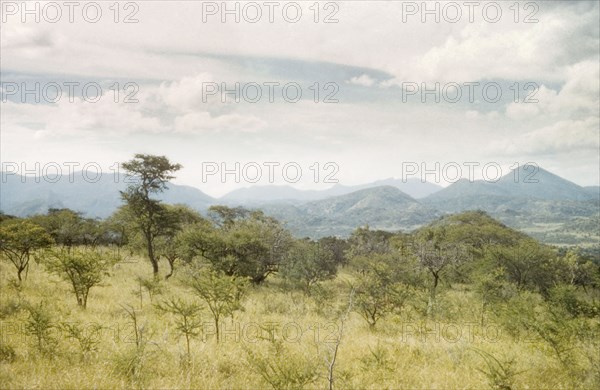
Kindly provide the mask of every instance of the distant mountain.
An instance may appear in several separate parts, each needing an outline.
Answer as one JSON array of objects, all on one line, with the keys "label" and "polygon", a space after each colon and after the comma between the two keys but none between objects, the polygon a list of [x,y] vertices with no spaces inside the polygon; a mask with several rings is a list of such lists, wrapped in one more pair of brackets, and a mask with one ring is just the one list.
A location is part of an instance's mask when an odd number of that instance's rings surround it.
[{"label": "distant mountain", "polygon": [[584,201],[590,199],[590,193],[585,188],[578,185],[541,168],[534,170],[532,166],[526,169],[523,165],[503,177],[496,183],[492,183],[505,190],[509,196],[518,197],[524,197],[549,200],[561,200]]},{"label": "distant mountain", "polygon": [[[45,212],[50,208],[68,208],[82,212],[85,216],[105,218],[112,214],[122,203],[119,192],[125,189],[127,185],[125,176],[102,175],[97,182],[86,181],[80,171],[75,173],[71,184],[67,175],[61,177],[57,182],[53,182],[51,177],[43,178],[23,177],[24,176],[2,174],[2,181],[0,185],[0,208],[4,213],[19,216],[26,216]],[[198,210],[206,210],[211,204],[215,203],[214,199],[193,187],[177,185],[168,183],[169,190],[157,197],[167,203],[182,203]]]},{"label": "distant mountain", "polygon": [[432,183],[427,182],[414,178],[409,178],[405,180],[400,179],[388,178],[388,179],[377,181],[371,184],[374,186],[380,186],[387,185],[395,187],[399,189],[413,198],[418,199],[424,198],[434,193],[443,189],[443,187]]},{"label": "distant mountain", "polygon": [[300,236],[319,237],[329,235],[347,235],[357,227],[367,225],[375,229],[396,230],[411,230],[441,215],[437,211],[425,206],[393,186],[382,186],[357,191],[347,194],[297,205],[266,205],[262,208],[266,213],[283,221],[291,231]]},{"label": "distant mountain", "polygon": [[482,210],[509,226],[525,232],[544,242],[556,244],[576,244],[597,245],[600,234],[600,192],[597,187],[582,187],[540,168],[537,172],[521,169],[512,171],[495,183],[490,182],[461,180],[421,200],[425,205],[446,213],[455,213],[470,210]]},{"label": "distant mountain", "polygon": [[442,187],[432,183],[424,182],[414,178],[407,179],[404,183],[401,179],[390,178],[366,184],[353,186],[346,186],[337,184],[326,190],[301,190],[288,186],[275,185],[257,186],[248,187],[234,190],[218,199],[224,203],[233,204],[258,205],[273,202],[297,204],[304,202],[319,200],[347,194],[364,189],[385,186],[392,186],[397,188],[412,197],[417,199],[425,197],[442,189]]},{"label": "distant mountain", "polygon": [[323,191],[311,190],[300,190],[288,185],[260,185],[256,186],[246,187],[231,191],[218,200],[227,204],[234,204],[255,205],[273,202],[284,203],[296,203],[320,199],[328,196],[322,194],[328,190]]},{"label": "distant mountain", "polygon": [[458,212],[471,209],[479,209],[490,212],[494,212],[503,209],[530,209],[532,204],[538,204],[542,201],[576,202],[587,202],[595,200],[594,192],[540,168],[536,173],[521,167],[500,178],[497,182],[460,180],[441,190],[425,198],[423,202],[431,206],[447,212]]},{"label": "distant mountain", "polygon": [[[336,185],[324,191],[302,191],[289,186],[257,186],[234,191],[217,200],[193,187],[169,184],[169,189],[159,197],[166,202],[185,204],[203,213],[212,205],[223,204],[260,209],[286,223],[292,232],[300,236],[319,237],[329,235],[346,236],[359,226],[367,224],[373,228],[385,230],[410,230],[431,222],[442,215],[470,210],[482,210],[509,226],[521,230],[547,243],[597,245],[600,234],[600,187],[582,187],[542,169],[533,174],[523,168],[509,173],[496,182],[461,180],[445,188],[413,179],[403,183],[398,179],[387,179],[359,186]],[[48,208],[70,208],[90,217],[107,217],[122,204],[119,193],[126,188],[125,176],[104,175],[97,183],[86,182],[78,171],[72,184],[66,176],[56,183],[42,178],[36,183],[33,178],[2,174],[0,185],[0,210],[7,214],[23,216],[46,212]]]},{"label": "distant mountain", "polygon": [[582,188],[589,194],[594,198],[600,198],[600,186],[587,186]]}]

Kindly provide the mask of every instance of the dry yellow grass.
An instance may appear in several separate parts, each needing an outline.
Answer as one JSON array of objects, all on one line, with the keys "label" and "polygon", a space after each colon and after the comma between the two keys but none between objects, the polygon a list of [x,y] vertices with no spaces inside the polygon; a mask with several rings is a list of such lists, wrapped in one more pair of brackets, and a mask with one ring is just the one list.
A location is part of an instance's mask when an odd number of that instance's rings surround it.
[{"label": "dry yellow grass", "polygon": [[[144,293],[141,309],[139,297],[135,295],[137,276],[151,277],[149,265],[142,260],[118,265],[104,284],[91,290],[86,311],[80,311],[68,284],[45,272],[42,266],[34,263],[20,293],[10,283],[14,271],[5,263],[1,263],[2,345],[11,347],[17,353],[13,361],[2,361],[0,368],[0,387],[53,389],[112,388],[267,388],[271,386],[257,367],[257,360],[270,362],[272,376],[292,377],[312,368],[317,375],[305,388],[328,388],[327,365],[340,323],[340,315],[347,303],[347,275],[343,274],[326,284],[338,293],[332,302],[318,301],[299,292],[288,292],[282,289],[276,277],[260,287],[253,287],[244,302],[245,309],[225,321],[223,339],[219,344],[214,338],[211,318],[207,310],[202,313],[203,333],[192,341],[191,364],[185,364],[185,341],[177,336],[172,315],[158,313]],[[403,389],[476,389],[489,388],[485,362],[475,349],[490,353],[501,361],[515,359],[514,388],[595,388],[594,377],[588,362],[582,358],[578,361],[585,375],[578,375],[562,366],[540,342],[518,342],[494,323],[479,327],[475,299],[468,290],[458,289],[446,294],[444,302],[448,309],[444,319],[426,321],[419,312],[408,308],[402,316],[388,316],[372,331],[358,314],[352,312],[346,321],[335,369],[335,388]],[[28,314],[23,310],[11,314],[4,311],[10,302],[20,299],[35,304],[44,301],[56,322],[77,322],[103,325],[97,351],[82,360],[76,342],[53,329],[57,344],[53,354],[41,354],[35,347],[34,338],[24,329]],[[134,374],[127,374],[124,365],[135,350],[132,325],[121,305],[129,305],[137,309],[149,341]],[[179,283],[176,275],[166,283],[165,296],[171,295],[193,300],[194,296]],[[269,340],[269,328],[277,341]]]}]

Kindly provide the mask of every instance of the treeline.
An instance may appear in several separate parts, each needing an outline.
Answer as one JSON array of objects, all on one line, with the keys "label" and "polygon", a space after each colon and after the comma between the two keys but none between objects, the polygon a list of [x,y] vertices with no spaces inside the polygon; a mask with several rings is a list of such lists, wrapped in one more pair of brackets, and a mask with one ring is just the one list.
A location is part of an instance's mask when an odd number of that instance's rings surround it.
[{"label": "treeline", "polygon": [[47,214],[23,219],[0,215],[0,249],[4,258],[14,265],[19,283],[25,278],[32,257],[45,264],[49,270],[63,276],[72,284],[79,305],[85,307],[89,289],[99,283],[103,275],[127,253],[147,257],[157,280],[161,261],[169,266],[164,279],[169,279],[179,267],[196,275],[211,274],[256,285],[263,283],[270,275],[277,274],[290,287],[312,294],[322,282],[335,277],[342,266],[349,272],[358,310],[370,325],[374,326],[381,317],[401,309],[407,303],[420,298],[425,315],[435,314],[439,286],[469,285],[482,294],[482,318],[490,302],[520,291],[531,291],[549,300],[558,293],[568,295],[579,314],[598,314],[598,303],[582,297],[576,290],[598,289],[600,282],[600,266],[574,249],[565,251],[542,244],[528,236],[507,227],[482,212],[467,212],[443,218],[410,234],[371,230],[368,226],[357,228],[348,239],[328,237],[319,240],[297,239],[277,220],[259,211],[213,205],[205,216],[183,205],[166,205],[154,196],[166,189],[166,184],[180,167],[162,156],[136,155],[134,159],[122,165],[136,180],[121,194],[125,204],[106,220],[89,219],[69,209],[50,209]]},{"label": "treeline", "polygon": [[0,246],[3,256],[15,266],[18,281],[24,280],[31,258],[74,257],[73,253],[100,253],[105,257],[112,257],[114,265],[126,255],[153,255],[156,266],[163,261],[168,268],[165,278],[171,277],[177,268],[200,267],[227,276],[245,279],[254,284],[262,284],[270,274],[277,274],[292,287],[301,289],[308,294],[321,282],[334,278],[342,266],[357,278],[356,290],[359,298],[364,294],[374,307],[369,308],[363,302],[365,318],[372,325],[388,310],[383,306],[401,306],[402,297],[410,295],[409,290],[428,291],[427,311],[434,310],[436,293],[440,284],[475,284],[488,291],[514,289],[536,292],[546,297],[558,286],[565,285],[584,290],[598,288],[600,284],[600,267],[588,256],[583,256],[576,249],[566,250],[543,245],[528,236],[504,226],[483,212],[467,212],[445,217],[410,234],[371,230],[368,226],[357,228],[348,239],[327,237],[317,240],[294,238],[280,222],[258,211],[222,206],[212,206],[205,217],[183,205],[160,205],[161,211],[149,242],[129,206],[125,205],[106,220],[88,219],[70,209],[52,209],[46,214],[23,219],[2,215],[0,225]]}]

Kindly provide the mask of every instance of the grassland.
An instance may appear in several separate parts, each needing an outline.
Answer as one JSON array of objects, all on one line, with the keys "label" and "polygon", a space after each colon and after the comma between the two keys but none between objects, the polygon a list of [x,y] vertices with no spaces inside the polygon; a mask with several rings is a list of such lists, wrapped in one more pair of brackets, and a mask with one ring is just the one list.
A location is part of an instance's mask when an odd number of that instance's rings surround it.
[{"label": "grassland", "polygon": [[[163,293],[150,298],[145,290],[140,298],[137,277],[151,277],[151,269],[145,261],[134,257],[132,262],[117,264],[103,285],[91,290],[86,310],[79,309],[68,284],[45,271],[41,265],[33,264],[26,281],[18,288],[12,279],[14,271],[5,263],[1,264],[2,362],[0,366],[0,388],[59,388],[63,389],[106,388],[329,388],[328,372],[338,339],[338,351],[333,369],[334,388],[425,388],[429,389],[502,387],[538,389],[598,388],[598,334],[592,343],[573,340],[566,361],[561,361],[551,345],[534,332],[516,332],[505,312],[511,307],[497,307],[482,316],[480,300],[468,286],[455,285],[440,295],[439,311],[433,319],[422,313],[418,299],[399,314],[387,316],[372,330],[355,311],[348,311],[351,274],[342,270],[335,279],[324,283],[320,292],[308,296],[301,292],[287,289],[276,276],[262,285],[253,287],[243,302],[243,309],[221,324],[221,341],[217,342],[211,315],[206,308],[202,311],[200,333],[191,339],[191,357],[187,359],[185,343],[176,328],[174,315],[159,312],[154,304],[169,296],[176,296],[191,301],[198,300],[180,282],[179,273],[165,283]],[[51,323],[42,349],[29,325],[31,316],[25,306],[41,304]],[[91,337],[93,346],[86,354],[77,340],[61,331],[60,323],[80,323]],[[136,343],[135,328],[124,308],[134,308],[137,314],[137,328],[141,342]],[[535,307],[540,299],[533,294],[522,297],[521,304]],[[591,320],[592,329],[598,329],[596,320]]]}]

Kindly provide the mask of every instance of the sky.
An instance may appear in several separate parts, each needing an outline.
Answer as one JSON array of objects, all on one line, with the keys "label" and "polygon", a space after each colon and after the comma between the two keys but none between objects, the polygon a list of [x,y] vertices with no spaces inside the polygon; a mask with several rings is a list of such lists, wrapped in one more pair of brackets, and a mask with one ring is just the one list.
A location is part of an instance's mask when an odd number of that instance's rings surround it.
[{"label": "sky", "polygon": [[600,42],[598,1],[500,1],[494,2],[320,1],[273,2],[121,1],[74,2],[72,8],[60,2],[23,2],[2,1],[0,33],[0,131],[2,169],[47,173],[58,164],[67,176],[69,167],[99,167],[109,175],[136,153],[164,155],[183,166],[174,182],[194,186],[215,197],[237,188],[258,184],[286,184],[305,189],[325,189],[338,182],[347,186],[389,178],[413,177],[448,186],[457,176],[492,179],[516,166],[532,163],[583,186],[600,184]]}]

